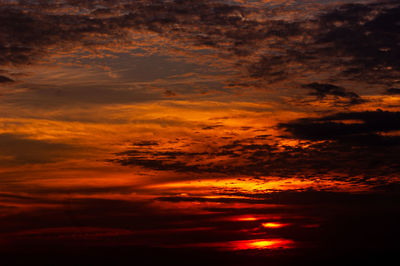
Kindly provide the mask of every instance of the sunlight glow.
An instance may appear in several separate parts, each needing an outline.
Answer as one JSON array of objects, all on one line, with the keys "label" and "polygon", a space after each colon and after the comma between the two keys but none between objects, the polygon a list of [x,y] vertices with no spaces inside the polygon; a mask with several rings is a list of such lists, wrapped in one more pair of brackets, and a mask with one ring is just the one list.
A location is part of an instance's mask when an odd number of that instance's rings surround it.
[{"label": "sunlight glow", "polygon": [[236,221],[255,221],[259,219],[255,217],[240,217],[236,219],[238,220]]},{"label": "sunlight glow", "polygon": [[146,188],[151,189],[178,191],[184,190],[186,192],[203,190],[211,190],[218,191],[219,189],[240,191],[246,193],[250,192],[251,193],[255,192],[260,193],[261,191],[266,193],[270,192],[274,192],[278,190],[292,190],[309,188],[324,189],[333,189],[336,191],[362,191],[368,188],[367,187],[359,186],[356,187],[345,182],[326,180],[318,180],[318,182],[311,180],[302,180],[295,178],[289,178],[285,179],[270,177],[265,177],[261,179],[257,179],[242,177],[243,178],[229,179],[218,179],[214,180],[210,179],[204,180],[173,182],[169,183],[153,184],[146,186]]},{"label": "sunlight glow", "polygon": [[280,223],[272,222],[268,222],[266,223],[262,223],[262,226],[266,228],[279,228],[284,227],[290,225],[288,224]]},{"label": "sunlight glow", "polygon": [[291,240],[283,239],[255,239],[254,240],[250,240],[234,241],[229,243],[232,245],[232,250],[237,250],[256,249],[270,249],[285,248],[289,248],[295,243]]},{"label": "sunlight glow", "polygon": [[219,249],[224,250],[230,250],[234,251],[243,250],[260,249],[258,250],[265,249],[286,249],[294,247],[294,241],[289,239],[282,239],[279,238],[275,239],[258,239],[242,240],[223,242],[203,243],[199,243],[188,245],[194,247],[207,247]]}]

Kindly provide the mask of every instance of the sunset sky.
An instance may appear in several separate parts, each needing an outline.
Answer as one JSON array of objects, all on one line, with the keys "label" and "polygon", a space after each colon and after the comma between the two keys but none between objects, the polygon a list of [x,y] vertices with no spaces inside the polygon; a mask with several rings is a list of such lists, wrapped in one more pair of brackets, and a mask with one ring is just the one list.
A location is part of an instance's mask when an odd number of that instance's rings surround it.
[{"label": "sunset sky", "polygon": [[0,0],[0,254],[9,260],[9,264],[35,260],[41,265],[75,265],[89,261],[111,265],[161,265],[294,265],[344,265],[343,261],[377,262],[399,252],[400,158],[400,2],[396,0],[369,1],[337,0]]}]

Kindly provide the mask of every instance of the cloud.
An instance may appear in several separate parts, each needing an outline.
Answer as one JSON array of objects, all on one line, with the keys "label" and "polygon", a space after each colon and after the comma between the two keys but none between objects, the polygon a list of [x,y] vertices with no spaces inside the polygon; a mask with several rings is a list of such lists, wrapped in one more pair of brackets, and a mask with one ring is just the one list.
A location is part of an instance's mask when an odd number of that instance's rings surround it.
[{"label": "cloud", "polygon": [[80,150],[77,147],[71,145],[60,143],[54,143],[43,140],[30,139],[22,135],[8,134],[2,133],[4,134],[0,134],[0,165],[24,164],[51,163],[70,156],[72,152]]},{"label": "cloud", "polygon": [[[274,46],[275,53],[261,55],[259,59],[249,64],[249,71],[251,76],[264,79],[270,82],[280,81],[284,79],[296,79],[293,77],[300,77],[304,79],[309,79],[310,72],[314,74],[317,79],[328,80],[326,76],[334,80],[339,79],[356,80],[360,82],[395,84],[400,70],[399,59],[399,19],[400,5],[395,1],[384,1],[366,4],[348,4],[338,5],[333,8],[318,13],[315,17],[297,22],[289,22],[280,30],[292,38],[278,39]],[[297,31],[289,30],[296,25]]]},{"label": "cloud", "polygon": [[328,116],[317,118],[306,118],[297,120],[287,123],[280,124],[279,127],[292,134],[293,137],[302,139],[315,140],[348,140],[357,141],[357,139],[361,142],[365,141],[368,143],[372,144],[374,142],[368,142],[375,138],[376,140],[383,139],[396,141],[397,137],[377,135],[379,133],[400,130],[400,112],[394,112],[378,110],[376,111],[355,112],[339,113]]},{"label": "cloud", "polygon": [[[215,175],[228,178],[274,176],[272,177],[309,179],[322,178],[328,180],[364,184],[386,182],[387,178],[396,176],[400,168],[400,161],[397,155],[400,150],[400,137],[395,135],[382,135],[381,133],[395,132],[399,127],[400,114],[396,112],[373,111],[369,112],[338,113],[327,117],[300,119],[277,126],[287,134],[279,138],[258,138],[238,139],[224,144],[210,143],[204,148],[189,144],[180,147],[170,148],[160,144],[156,149],[134,147],[126,152],[118,153],[112,162],[126,166],[137,167],[159,171],[166,171],[177,174],[175,179],[189,180],[205,174],[211,178]],[[300,143],[292,145],[285,145],[280,142],[292,138]]]},{"label": "cloud", "polygon": [[316,96],[318,100],[322,100],[330,95],[335,97],[335,104],[339,105],[341,104],[347,106],[355,105],[360,104],[366,102],[359,95],[353,92],[348,92],[345,88],[330,84],[316,83],[312,83],[304,85],[302,87],[312,90],[308,95]]},{"label": "cloud", "polygon": [[400,89],[398,88],[390,88],[386,90],[385,93],[389,95],[395,95],[400,94]]},{"label": "cloud", "polygon": [[307,148],[303,148],[301,152],[304,157],[300,158],[298,162],[302,162],[312,169],[321,172],[325,172],[334,171],[338,173],[342,173],[344,178],[351,176],[361,176],[365,179],[376,177],[382,177],[395,176],[400,169],[400,161],[396,155],[400,150],[400,137],[396,133],[400,128],[400,113],[378,110],[375,111],[338,113],[331,115],[318,118],[306,118],[300,119],[287,123],[280,124],[279,127],[290,134],[289,138],[307,140],[313,143]]},{"label": "cloud", "polygon": [[0,75],[0,83],[11,83],[15,81],[10,78],[5,76]]},{"label": "cloud", "polygon": [[[86,2],[69,0],[60,2],[42,1],[4,2],[0,5],[0,33],[2,37],[0,43],[0,66],[23,66],[42,61],[50,56],[49,51],[53,54],[64,51],[63,56],[75,57],[78,51],[100,56],[105,54],[105,50],[119,52],[137,48],[159,50],[156,37],[140,43],[133,37],[138,34],[142,36],[160,36],[168,42],[168,47],[175,47],[196,54],[196,50],[207,49],[207,53],[196,58],[197,63],[207,62],[207,56],[213,55],[212,60],[218,55],[220,65],[240,70],[242,75],[237,82],[245,84],[259,79],[268,82],[295,81],[298,77],[311,81],[309,77],[314,74],[320,85],[331,79],[348,79],[372,83],[395,84],[400,70],[399,59],[398,21],[400,7],[396,1],[380,1],[371,3],[349,4],[336,4],[329,8],[323,5],[314,8],[314,16],[301,16],[294,18],[290,15],[297,7],[291,3],[282,7],[272,5],[265,9],[252,7],[241,2],[199,1],[98,1]],[[358,104],[361,100],[350,91],[340,95],[337,87],[332,96],[347,98],[350,105]],[[169,55],[174,54],[173,49],[168,49]],[[164,96],[174,96],[167,92]]]},{"label": "cloud", "polygon": [[167,97],[174,97],[178,95],[174,92],[170,90],[166,89],[163,93],[164,96]]},{"label": "cloud", "polygon": [[[137,167],[157,171],[165,171],[173,175],[173,180],[190,180],[199,176],[230,178],[248,177],[253,178],[270,176],[284,178],[299,178],[307,180],[314,180],[318,178],[334,181],[341,181],[359,184],[368,184],[386,182],[397,174],[400,169],[400,161],[397,155],[400,150],[400,137],[397,133],[400,129],[400,112],[377,110],[373,111],[347,112],[340,112],[318,117],[301,118],[277,125],[276,129],[281,132],[281,136],[255,137],[248,138],[237,136],[232,139],[219,134],[220,141],[206,142],[206,146],[184,141],[172,146],[160,143],[156,146],[147,147],[133,146],[125,152],[117,153],[112,162],[126,166]],[[220,132],[224,132],[224,126],[222,126]]]},{"label": "cloud", "polygon": [[137,142],[133,143],[133,146],[138,146],[142,147],[144,146],[148,146],[152,147],[153,146],[157,146],[158,144],[158,142],[154,141],[139,141],[141,142]]},{"label": "cloud", "polygon": [[[208,202],[231,203],[271,204],[294,205],[334,204],[342,204],[346,203],[361,204],[368,204],[380,202],[380,204],[387,204],[393,201],[393,197],[399,194],[398,192],[388,193],[382,193],[378,190],[365,194],[345,192],[340,192],[320,190],[306,189],[300,189],[298,190],[289,190],[265,193],[252,193],[230,192],[228,191],[220,193],[220,197],[211,198],[209,197],[181,196],[164,196],[156,198],[155,200],[171,202]],[[237,196],[235,197],[228,197],[230,196]]]},{"label": "cloud", "polygon": [[[340,66],[344,68],[343,74],[360,79],[366,79],[378,82],[394,78],[400,69],[399,59],[399,23],[400,5],[394,1],[385,1],[368,4],[349,4],[337,7],[332,11],[325,14],[319,17],[318,22],[320,26],[318,34],[315,38],[314,45],[321,45],[322,49],[314,48],[315,53],[331,57],[330,61],[334,61],[336,56]],[[351,57],[347,61],[346,57]]]},{"label": "cloud", "polygon": [[[11,2],[4,2],[0,4],[1,24],[0,31],[3,39],[0,43],[0,65],[17,65],[33,63],[37,59],[47,55],[49,47],[61,49],[67,49],[79,46],[96,48],[96,46],[103,47],[119,42],[129,43],[127,36],[129,30],[147,31],[156,32],[161,34],[169,32],[171,35],[175,35],[178,27],[182,29],[185,34],[199,21],[201,26],[206,26],[205,22],[212,25],[232,25],[237,23],[237,16],[230,16],[241,10],[240,6],[218,3],[211,1],[168,1],[164,2],[148,1],[103,1],[79,2],[70,0],[56,3],[49,1],[36,1],[15,3]],[[79,8],[86,11],[82,12],[78,11]]]}]

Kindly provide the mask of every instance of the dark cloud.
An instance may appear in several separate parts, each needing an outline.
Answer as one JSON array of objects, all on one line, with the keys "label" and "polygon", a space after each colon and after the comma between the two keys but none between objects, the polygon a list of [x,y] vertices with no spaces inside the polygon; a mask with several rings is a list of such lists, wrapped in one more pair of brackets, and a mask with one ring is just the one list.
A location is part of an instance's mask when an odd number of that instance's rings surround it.
[{"label": "dark cloud", "polygon": [[212,125],[204,127],[201,129],[206,130],[211,130],[216,128],[223,127],[222,125]]},{"label": "dark cloud", "polygon": [[400,136],[395,134],[390,135],[391,132],[395,132],[400,129],[400,112],[375,111],[339,113],[328,116],[317,118],[308,118],[296,120],[289,123],[280,124],[280,128],[291,134],[291,138],[321,142],[313,144],[307,148],[302,149],[304,157],[298,161],[305,163],[311,169],[318,170],[321,174],[325,171],[329,172],[335,168],[337,172],[341,172],[346,176],[354,176],[359,175],[365,178],[373,177],[394,176],[400,171],[400,161],[396,155],[400,150]]},{"label": "dark cloud", "polygon": [[[243,176],[272,176],[284,178],[294,177],[307,179],[322,178],[329,180],[338,180],[364,184],[385,182],[386,178],[397,175],[400,170],[400,161],[397,156],[400,151],[400,137],[394,136],[382,136],[374,133],[352,134],[337,136],[333,135],[329,124],[328,129],[317,130],[309,129],[311,133],[307,138],[311,140],[297,146],[282,146],[270,141],[262,140],[268,142],[263,144],[248,144],[244,141],[236,141],[226,145],[209,147],[207,151],[192,152],[183,150],[164,152],[135,149],[118,155],[114,162],[126,166],[137,166],[158,171],[168,171],[180,173],[200,174],[209,173],[211,178],[214,173],[232,178]],[[327,134],[322,139],[320,135]]]},{"label": "dark cloud", "polygon": [[[340,5],[320,13],[312,19],[297,22],[297,31],[290,30],[293,25],[289,23],[281,30],[289,35],[299,37],[292,39],[284,39],[277,41],[275,48],[280,47],[279,52],[262,55],[259,60],[250,64],[249,69],[250,75],[272,82],[297,76],[301,76],[307,79],[310,73],[319,74],[324,73],[332,79],[349,79],[372,83],[395,84],[400,70],[399,23],[399,17],[400,7],[397,1],[384,1],[368,4],[350,4]],[[298,64],[302,67],[292,67]]]},{"label": "dark cloud", "polygon": [[[315,16],[294,20],[282,19],[292,7],[283,8],[255,9],[235,2],[205,1],[76,1],[70,0],[61,2],[41,1],[3,2],[0,6],[0,65],[22,65],[31,64],[47,56],[49,51],[62,50],[71,50],[78,46],[88,52],[99,52],[106,47],[114,49],[131,43],[130,32],[135,31],[144,34],[152,32],[185,45],[207,47],[223,58],[229,58],[236,62],[236,67],[248,67],[248,76],[272,82],[320,73],[325,73],[329,78],[354,79],[371,82],[390,84],[394,84],[400,70],[399,59],[399,5],[397,1],[381,1],[374,3],[337,5],[333,9],[317,12]],[[330,91],[332,95],[349,99],[350,104],[360,103],[360,99],[354,94],[337,88]],[[167,92],[165,96],[175,96]],[[75,6],[79,7],[80,12],[76,11]]]},{"label": "dark cloud", "polygon": [[137,142],[133,143],[133,146],[155,146],[159,145],[158,142],[154,141],[139,141],[141,142]]},{"label": "dark cloud", "polygon": [[398,88],[390,88],[386,90],[385,93],[391,95],[395,95],[400,94],[400,89]]},{"label": "dark cloud", "polygon": [[[366,79],[377,82],[395,77],[400,69],[399,60],[400,56],[399,52],[400,10],[399,2],[393,1],[385,2],[385,1],[365,5],[359,4],[350,4],[341,6],[332,11],[322,15],[318,20],[320,27],[319,33],[315,40],[315,44],[325,47],[314,51],[322,55],[330,56],[332,60],[337,57],[339,65],[345,68],[343,73],[360,79]],[[345,57],[352,57],[347,61]]]},{"label": "dark cloud", "polygon": [[10,83],[14,82],[14,80],[8,77],[0,75],[0,83]]},{"label": "dark cloud", "polygon": [[375,111],[339,113],[332,115],[319,118],[307,118],[301,119],[287,123],[280,124],[280,127],[284,129],[296,138],[314,140],[341,140],[350,139],[355,141],[358,139],[361,141],[365,140],[367,144],[374,139],[378,141],[385,139],[394,141],[398,139],[395,137],[378,135],[378,133],[400,130],[400,112],[393,112],[379,110]]},{"label": "dark cloud", "polygon": [[[2,37],[0,44],[0,65],[14,65],[29,64],[48,54],[49,48],[68,49],[78,46],[89,47],[94,50],[98,47],[103,48],[116,42],[130,42],[127,38],[127,31],[132,29],[140,31],[150,31],[162,34],[167,33],[173,37],[178,31],[184,34],[194,33],[191,28],[197,25],[208,28],[216,25],[231,26],[238,23],[238,16],[233,15],[242,9],[238,6],[208,1],[116,1],[96,1],[86,2],[69,0],[61,2],[43,1],[23,1],[18,3],[4,2],[0,4],[0,33]],[[74,6],[78,6],[83,12],[74,11]]]},{"label": "dark cloud", "polygon": [[174,97],[178,95],[174,92],[170,90],[165,90],[163,93],[164,96],[167,97]]},{"label": "dark cloud", "polygon": [[208,143],[207,148],[201,148],[197,147],[195,151],[184,146],[180,148],[164,150],[162,145],[156,150],[138,147],[118,154],[114,162],[127,166],[138,166],[159,171],[168,171],[184,173],[212,173],[224,175],[229,177],[246,176],[273,176],[285,178],[292,177],[299,177],[307,179],[320,178],[324,177],[333,180],[340,180],[358,183],[369,183],[375,177],[375,183],[386,182],[384,178],[395,176],[400,170],[400,161],[397,156],[400,151],[400,136],[395,134],[400,128],[400,112],[393,112],[379,110],[375,111],[338,113],[317,118],[305,118],[279,124],[278,128],[287,133],[281,138],[290,138],[300,140],[299,145],[291,146],[283,146],[275,139],[254,137],[249,139],[239,139],[220,145],[216,143]]},{"label": "dark cloud", "polygon": [[348,92],[345,88],[330,84],[314,83],[309,83],[311,84],[303,85],[303,87],[312,90],[309,94],[318,98],[316,99],[322,100],[326,97],[330,95],[335,97],[336,98],[335,103],[338,104],[343,104],[348,106],[360,104],[365,102],[359,95],[353,92]]}]

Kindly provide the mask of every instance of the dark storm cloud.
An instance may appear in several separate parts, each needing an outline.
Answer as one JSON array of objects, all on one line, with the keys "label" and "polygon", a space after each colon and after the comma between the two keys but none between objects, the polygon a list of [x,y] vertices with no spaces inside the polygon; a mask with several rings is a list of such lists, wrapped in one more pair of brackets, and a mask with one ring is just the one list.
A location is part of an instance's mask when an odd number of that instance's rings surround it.
[{"label": "dark storm cloud", "polygon": [[154,141],[139,141],[141,142],[137,142],[133,143],[133,146],[157,146],[158,144],[158,142]]},{"label": "dark storm cloud", "polygon": [[[165,156],[156,151],[132,150],[126,153],[117,155],[113,162],[126,166],[138,166],[158,171],[169,171],[195,174],[204,173],[225,175],[229,177],[246,176],[272,176],[285,178],[296,177],[307,179],[312,179],[316,177],[359,183],[369,183],[371,178],[375,178],[395,176],[400,170],[400,161],[397,156],[400,151],[400,138],[395,136],[382,136],[375,134],[365,134],[367,135],[346,136],[333,141],[331,136],[327,140],[314,143],[309,141],[306,146],[279,146],[273,143],[250,145],[237,141],[229,145],[216,146],[210,151],[196,153],[183,151],[176,152],[172,151],[173,156]],[[380,180],[370,181],[379,184]]]},{"label": "dark storm cloud", "polygon": [[307,118],[301,119],[287,123],[280,124],[280,127],[290,133],[296,138],[314,140],[341,140],[350,139],[356,141],[365,139],[368,144],[368,140],[372,141],[375,137],[376,141],[387,139],[388,141],[392,140],[395,144],[397,141],[397,137],[385,136],[378,135],[378,133],[400,130],[400,112],[393,112],[378,110],[375,111],[339,113],[332,115],[319,118]]},{"label": "dark storm cloud", "polygon": [[[284,39],[279,42],[280,52],[269,55],[264,55],[256,62],[249,67],[250,75],[272,81],[282,80],[294,75],[326,72],[333,79],[343,78],[360,80],[375,83],[384,83],[391,84],[395,83],[400,69],[400,46],[400,25],[399,21],[400,15],[400,7],[398,1],[386,1],[367,4],[348,4],[338,6],[332,10],[323,12],[309,20],[305,20],[299,23],[297,33],[288,29],[291,25],[281,31],[300,36],[299,40]],[[300,69],[291,67],[297,64],[303,65]],[[339,73],[336,69],[341,69]]]},{"label": "dark storm cloud", "polygon": [[[328,33],[321,37],[318,41],[325,42],[333,42],[336,48],[344,53],[353,55],[357,63],[364,67],[390,66],[398,68],[400,66],[398,61],[399,55],[399,16],[400,8],[396,0],[391,2],[375,3],[367,5],[361,5],[353,4],[343,6],[321,17],[321,24],[329,28]],[[375,16],[373,14],[377,12],[380,12]],[[359,31],[357,35],[355,31]],[[369,16],[373,17],[371,20]]]},{"label": "dark storm cloud", "polygon": [[[324,48],[313,50],[323,56],[331,56],[333,61],[338,56],[338,63],[345,69],[343,73],[361,79],[367,79],[372,81],[376,81],[394,78],[400,69],[400,23],[400,4],[396,1],[391,1],[387,2],[379,2],[365,5],[359,4],[352,4],[341,6],[332,11],[321,16],[318,20],[320,26],[318,36],[315,37],[315,45],[319,45]],[[345,57],[350,57],[350,60],[346,60]]]},{"label": "dark storm cloud", "polygon": [[360,104],[365,102],[359,95],[353,92],[348,91],[344,88],[332,84],[314,83],[309,83],[311,84],[303,85],[303,87],[312,90],[309,94],[310,95],[317,97],[317,99],[322,100],[330,95],[335,97],[335,104],[342,104],[347,106]]},{"label": "dark storm cloud", "polygon": [[[70,1],[40,1],[4,2],[0,4],[0,65],[18,65],[31,64],[46,56],[51,49],[70,49],[76,47],[84,47],[91,51],[100,50],[105,47],[115,47],[130,43],[129,32],[133,30],[143,33],[153,32],[185,45],[208,47],[224,58],[228,56],[242,66],[247,67],[250,77],[266,80],[272,82],[311,72],[317,73],[321,71],[329,73],[333,79],[338,73],[343,78],[355,79],[392,84],[400,69],[399,50],[399,17],[400,7],[397,1],[389,1],[364,4],[353,4],[339,5],[332,9],[316,12],[316,17],[293,20],[282,19],[290,9],[256,9],[235,3],[208,1]],[[348,91],[345,97],[355,104],[359,99]],[[258,59],[250,59],[250,55],[257,55]],[[343,69],[339,73],[332,69]],[[292,67],[299,64],[303,67]],[[264,19],[254,19],[258,16]]]},{"label": "dark storm cloud", "polygon": [[0,83],[11,83],[15,81],[10,78],[5,76],[0,75]]},{"label": "dark storm cloud", "polygon": [[322,171],[329,171],[336,168],[347,176],[353,176],[360,175],[365,177],[392,176],[396,175],[400,170],[400,161],[397,155],[400,150],[400,136],[395,134],[391,135],[389,133],[400,130],[400,113],[378,110],[375,111],[339,113],[328,116],[317,118],[306,118],[293,121],[289,123],[280,124],[280,127],[290,134],[292,138],[316,141],[320,142],[303,149],[304,157],[298,161],[303,162],[312,169]]},{"label": "dark storm cloud", "polygon": [[[371,178],[395,176],[400,170],[400,161],[398,157],[400,150],[400,137],[394,133],[400,129],[400,112],[393,112],[379,110],[375,111],[338,113],[317,118],[304,118],[281,124],[277,126],[287,134],[281,138],[290,138],[300,140],[301,144],[294,146],[281,146],[277,140],[256,137],[248,139],[239,139],[223,145],[213,144],[195,152],[180,148],[164,150],[162,145],[157,148],[160,150],[150,150],[146,148],[134,147],[130,150],[118,154],[114,162],[127,166],[138,166],[159,171],[171,171],[183,173],[212,173],[226,175],[231,177],[240,176],[275,176],[284,178],[291,177],[313,178],[318,177],[326,177],[332,180],[344,180],[357,183],[369,183]],[[372,182],[380,183],[379,179]]]},{"label": "dark storm cloud", "polygon": [[[56,44],[64,45],[77,40],[83,36],[85,30],[83,25],[80,33],[74,29],[74,23],[78,24],[85,25],[85,18],[81,17],[69,16],[59,17],[42,14],[40,10],[26,10],[13,5],[9,5],[3,3],[0,7],[0,32],[1,36],[0,43],[0,65],[20,65],[31,64],[37,59],[47,54],[47,49]],[[70,25],[67,24],[70,20]],[[88,27],[85,31],[88,32]]]},{"label": "dark storm cloud", "polygon": [[[50,48],[68,49],[80,45],[95,48],[99,46],[103,47],[114,42],[129,41],[126,37],[127,30],[131,29],[173,34],[178,31],[187,34],[193,31],[192,27],[198,23],[202,26],[209,28],[216,25],[232,25],[237,24],[238,16],[230,16],[240,10],[239,6],[215,3],[211,1],[120,1],[93,1],[89,2],[73,1],[54,2],[50,1],[33,1],[27,2],[23,1],[18,3],[10,2],[4,2],[0,4],[0,32],[1,36],[0,47],[0,65],[14,65],[29,64],[46,55]],[[74,8],[76,6],[82,10],[78,13]]]},{"label": "dark storm cloud", "polygon": [[210,125],[212,126],[207,126],[202,128],[202,130],[210,130],[220,127],[224,127],[221,125]]},{"label": "dark storm cloud", "polygon": [[389,95],[395,95],[400,94],[400,89],[398,88],[390,88],[386,90],[385,93]]},{"label": "dark storm cloud", "polygon": [[163,93],[164,96],[167,97],[173,97],[178,95],[174,92],[170,90],[165,90]]}]

